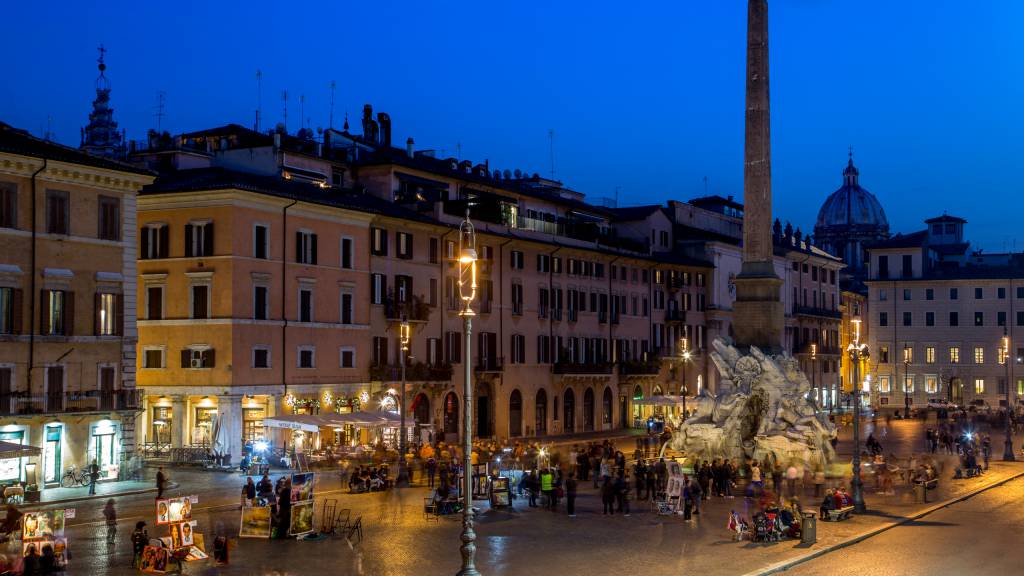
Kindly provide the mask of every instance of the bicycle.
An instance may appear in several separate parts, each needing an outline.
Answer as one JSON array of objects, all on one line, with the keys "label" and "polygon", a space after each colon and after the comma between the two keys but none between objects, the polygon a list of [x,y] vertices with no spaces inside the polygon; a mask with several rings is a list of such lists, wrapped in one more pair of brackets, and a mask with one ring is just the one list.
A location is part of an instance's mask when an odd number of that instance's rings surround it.
[{"label": "bicycle", "polygon": [[76,473],[76,467],[71,465],[64,473],[61,479],[61,486],[67,488],[79,486],[85,486],[89,484],[89,476],[87,471],[83,469],[80,473]]}]

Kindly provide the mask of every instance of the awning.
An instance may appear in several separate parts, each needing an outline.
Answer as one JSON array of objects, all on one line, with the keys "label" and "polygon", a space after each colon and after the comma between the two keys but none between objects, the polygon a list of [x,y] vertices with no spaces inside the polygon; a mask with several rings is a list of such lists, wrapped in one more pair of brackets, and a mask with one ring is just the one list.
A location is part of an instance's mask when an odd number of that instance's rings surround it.
[{"label": "awning", "polygon": [[300,430],[310,432],[318,432],[321,427],[327,427],[330,425],[325,423],[321,417],[317,415],[301,414],[287,415],[276,416],[272,418],[264,418],[263,425],[269,428],[278,428],[296,430]]},{"label": "awning", "polygon": [[[366,427],[388,427],[400,425],[400,415],[389,412],[369,412],[359,411],[350,413],[332,413],[316,415],[305,414],[276,416],[272,418],[265,418],[263,422],[265,427],[308,431],[306,432],[318,432],[320,428],[338,428],[348,425]],[[410,420],[409,425],[413,425]]]},{"label": "awning", "polygon": [[33,456],[37,456],[41,453],[41,449],[33,446],[17,444],[0,440],[0,459],[7,459]]},{"label": "awning", "polygon": [[684,402],[681,396],[660,395],[641,399],[635,399],[634,404],[638,405],[661,406],[675,406],[680,405]]}]

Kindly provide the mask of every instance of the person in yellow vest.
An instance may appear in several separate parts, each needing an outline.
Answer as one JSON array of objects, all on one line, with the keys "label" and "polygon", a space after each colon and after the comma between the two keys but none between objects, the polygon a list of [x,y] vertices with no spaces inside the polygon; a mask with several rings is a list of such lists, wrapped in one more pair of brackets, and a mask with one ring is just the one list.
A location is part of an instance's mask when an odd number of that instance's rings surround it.
[{"label": "person in yellow vest", "polygon": [[471,452],[471,464],[475,466],[479,463],[478,462],[479,457],[478,452],[474,450],[474,451]]},{"label": "person in yellow vest", "polygon": [[549,509],[554,510],[555,502],[553,490],[554,476],[550,468],[545,468],[540,475],[541,492],[547,500],[546,502]]}]

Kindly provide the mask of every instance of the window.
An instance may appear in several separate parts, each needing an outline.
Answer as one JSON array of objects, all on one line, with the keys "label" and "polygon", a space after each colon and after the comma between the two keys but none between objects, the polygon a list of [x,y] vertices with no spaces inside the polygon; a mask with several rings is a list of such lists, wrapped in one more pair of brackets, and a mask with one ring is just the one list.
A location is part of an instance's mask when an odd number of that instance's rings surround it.
[{"label": "window", "polygon": [[879,326],[883,327],[888,326],[888,317],[886,312],[880,312],[879,315]]},{"label": "window", "polygon": [[412,295],[413,277],[406,275],[395,275],[395,298],[397,302],[402,303],[411,301],[413,294]]},{"label": "window", "polygon": [[215,367],[215,353],[213,349],[209,347],[199,346],[187,347],[181,351],[181,367],[195,369],[208,369]]},{"label": "window", "polygon": [[267,368],[271,368],[271,360],[269,347],[263,346],[257,346],[253,348],[252,355],[252,364],[253,368],[259,368],[263,369]]},{"label": "window", "polygon": [[912,326],[912,313],[910,312],[904,312],[903,315],[903,326]]},{"label": "window", "polygon": [[1001,287],[997,288],[997,298],[1000,299],[1005,299],[1006,297],[1006,288],[1004,287]]},{"label": "window", "polygon": [[0,334],[17,334],[21,333],[22,326],[23,294],[22,290],[8,287],[0,287]]},{"label": "window", "polygon": [[997,314],[997,326],[1006,326],[1007,320],[1007,315],[1005,311],[998,311]]},{"label": "window", "polygon": [[46,224],[47,232],[51,234],[56,234],[65,235],[69,234],[69,200],[68,193],[62,191],[48,190],[46,194]]},{"label": "window", "polygon": [[341,368],[355,368],[355,348],[351,347],[342,347],[340,350],[340,357],[339,359]]},{"label": "window", "polygon": [[512,314],[517,315],[523,315],[523,288],[521,284],[517,283],[512,283]]},{"label": "window", "polygon": [[298,349],[298,368],[309,369],[315,368],[315,346],[300,346]]},{"label": "window", "polygon": [[985,383],[983,378],[976,378],[974,381],[974,389],[976,394],[984,394],[985,390]]},{"label": "window", "polygon": [[884,256],[879,256],[878,263],[878,278],[885,279],[889,278],[889,267],[888,256],[882,255]]},{"label": "window", "polygon": [[209,256],[213,255],[213,223],[209,222],[197,223],[193,222],[185,225],[185,257],[196,257]]},{"label": "window", "polygon": [[99,336],[109,336],[120,335],[122,331],[120,326],[121,322],[119,300],[121,300],[120,295],[109,293],[96,293],[95,298],[96,302],[95,333]]},{"label": "window", "polygon": [[397,253],[397,257],[403,259],[411,259],[413,256],[413,237],[410,233],[402,232],[396,232]]},{"label": "window", "polygon": [[383,366],[387,365],[388,357],[388,345],[386,337],[374,336],[372,342],[373,343],[371,362],[373,366]]},{"label": "window", "polygon": [[1024,326],[1024,311],[1018,311],[1016,314],[1016,325],[1019,326]]},{"label": "window", "polygon": [[450,332],[445,332],[445,352],[446,362],[450,364],[457,364],[461,363],[461,356],[462,352],[461,341],[461,332]]},{"label": "window", "polygon": [[879,289],[878,294],[878,300],[881,301],[887,301],[887,290],[885,289]]},{"label": "window", "polygon": [[433,237],[429,239],[429,263],[433,264],[437,264],[439,261],[439,243],[438,239]]},{"label": "window", "polygon": [[525,336],[520,334],[515,334],[511,336],[511,363],[518,364],[522,364],[526,362],[525,345]]},{"label": "window", "polygon": [[431,366],[438,366],[442,365],[441,344],[441,340],[438,338],[427,338],[427,363]]},{"label": "window", "polygon": [[537,362],[540,364],[546,364],[550,363],[551,359],[550,336],[548,335],[538,335],[537,340]]},{"label": "window", "polygon": [[301,322],[313,322],[313,292],[312,288],[299,288],[299,298],[298,321]]},{"label": "window", "polygon": [[268,259],[269,227],[264,224],[255,224],[253,231],[253,257],[259,259]]},{"label": "window", "polygon": [[997,362],[1001,365],[1005,364],[1008,355],[1008,351],[1001,346],[997,348]]},{"label": "window", "polygon": [[191,318],[196,319],[208,319],[210,315],[209,286],[205,284],[193,284],[190,291],[191,301]]},{"label": "window", "polygon": [[258,320],[266,320],[268,316],[269,299],[268,295],[269,291],[268,287],[264,285],[254,285],[253,290],[253,319]]},{"label": "window", "polygon": [[960,351],[959,347],[950,347],[949,352],[950,364],[958,364],[960,361]]},{"label": "window", "polygon": [[546,254],[537,254],[537,260],[536,264],[537,272],[546,273],[550,272],[551,256]]},{"label": "window", "polygon": [[934,300],[934,289],[929,288],[925,290],[926,294],[926,300],[930,300],[928,301]]},{"label": "window", "polygon": [[151,285],[146,287],[146,319],[151,320],[159,320],[163,319],[163,296],[164,290],[163,286],[157,286]]},{"label": "window", "polygon": [[913,273],[913,262],[912,255],[902,255],[902,275],[904,278],[908,278],[912,277]]},{"label": "window", "polygon": [[73,334],[74,302],[74,292],[58,290],[44,290],[41,311],[42,316],[41,327],[44,335],[58,335],[69,336]]},{"label": "window", "polygon": [[934,326],[935,324],[935,317],[934,312],[926,312],[926,326]]},{"label": "window", "polygon": [[974,348],[974,364],[984,364],[984,347],[979,346]]},{"label": "window", "polygon": [[914,375],[905,375],[904,377],[903,392],[911,394],[914,392],[915,379]]},{"label": "window", "polygon": [[668,232],[664,230],[662,230],[659,235],[660,243],[661,247],[666,247],[669,245],[669,241]]},{"label": "window", "polygon": [[317,235],[309,231],[296,231],[296,263],[313,265],[317,264]]},{"label": "window", "polygon": [[974,326],[984,326],[984,312],[975,312],[974,317]]},{"label": "window", "polygon": [[438,305],[438,282],[437,278],[429,278],[429,288],[428,301],[429,305],[433,307]]},{"label": "window", "polygon": [[903,362],[907,364],[913,363],[913,348],[906,345],[903,349]]},{"label": "window", "polygon": [[956,288],[950,288],[949,293],[949,299],[952,300],[957,300],[958,298],[958,289]]},{"label": "window", "polygon": [[148,224],[142,228],[140,239],[140,259],[156,259],[168,257],[169,239],[169,227],[165,224]]},{"label": "window", "polygon": [[935,348],[930,346],[925,348],[925,362],[928,364],[935,364]]},{"label": "window", "polygon": [[949,326],[954,327],[959,326],[958,316],[958,312],[949,312]]},{"label": "window", "polygon": [[17,187],[14,183],[0,182],[0,227],[5,228],[17,228]]},{"label": "window", "polygon": [[1016,290],[1016,297],[1019,299],[1024,299],[1024,287],[1017,287]]},{"label": "window", "polygon": [[387,285],[386,277],[382,274],[374,273],[371,276],[371,304],[383,304],[386,295]]},{"label": "window", "polygon": [[[387,256],[388,250],[388,238],[386,230],[379,228],[371,228],[371,254],[379,256]],[[454,244],[450,243],[451,252],[454,252]],[[452,253],[449,258],[455,258]]]},{"label": "window", "polygon": [[510,254],[510,265],[512,269],[522,270],[524,266],[524,254],[522,251],[514,250]]},{"label": "window", "polygon": [[934,394],[938,393],[938,377],[930,375],[925,375],[925,392],[929,394]]},{"label": "window", "polygon": [[977,299],[983,299],[983,288],[977,286],[974,290],[974,298]]},{"label": "window", "polygon": [[879,376],[879,392],[885,394],[891,393],[891,383],[890,376],[886,375]]},{"label": "window", "polygon": [[910,289],[904,289],[903,292],[903,300],[905,301],[909,301],[911,300],[912,292]]},{"label": "window", "polygon": [[143,368],[148,369],[158,369],[165,368],[165,349],[158,347],[147,347],[143,349]]},{"label": "window", "polygon": [[352,293],[344,290],[341,294],[341,300],[340,304],[341,310],[341,316],[340,320],[342,324],[348,325],[353,323],[354,298]]},{"label": "window", "polygon": [[886,346],[880,346],[879,349],[879,364],[889,364],[889,348]]},{"label": "window", "polygon": [[120,202],[119,198],[106,196],[100,196],[98,210],[98,238],[105,240],[116,241],[120,239]]}]

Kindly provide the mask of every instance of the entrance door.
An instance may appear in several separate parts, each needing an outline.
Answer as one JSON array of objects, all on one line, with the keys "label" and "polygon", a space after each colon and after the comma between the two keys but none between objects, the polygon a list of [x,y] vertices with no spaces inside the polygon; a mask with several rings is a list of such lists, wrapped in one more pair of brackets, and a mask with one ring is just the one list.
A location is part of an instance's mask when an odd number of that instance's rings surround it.
[{"label": "entrance door", "polygon": [[963,383],[961,378],[957,377],[951,380],[950,388],[951,400],[954,404],[961,405],[963,404]]},{"label": "entrance door", "polygon": [[572,389],[568,388],[565,392],[563,401],[564,417],[563,424],[564,422],[563,433],[573,433],[575,422],[574,418],[575,412],[575,406],[574,393]]},{"label": "entrance door", "polygon": [[[21,480],[22,467],[24,458],[10,458],[8,459],[0,459],[0,481]],[[18,429],[18,431],[0,432],[0,440],[16,444],[23,444],[25,432]]]},{"label": "entrance door", "polygon": [[627,427],[628,420],[627,417],[628,413],[627,402],[627,398],[624,396],[620,396],[620,404],[619,408],[620,416],[619,423],[620,421],[620,427],[624,428]]},{"label": "entrance door", "polygon": [[97,460],[98,464],[102,470],[106,466],[117,464],[115,434],[113,430],[109,430],[101,433],[94,433],[93,438],[93,458]]},{"label": "entrance door", "polygon": [[446,435],[450,434],[459,435],[459,405],[457,396],[453,392],[449,392],[445,397],[443,411],[443,430]]},{"label": "entrance door", "polygon": [[44,483],[60,483],[62,472],[61,435],[62,426],[47,426],[45,430],[45,441],[43,471],[43,479]]},{"label": "entrance door", "polygon": [[509,437],[518,437],[522,435],[522,397],[519,390],[513,390],[510,396],[509,405]]},{"label": "entrance door", "polygon": [[594,413],[595,407],[595,402],[593,390],[591,388],[587,388],[584,395],[584,407],[583,405],[584,413],[584,431],[594,431],[594,421],[595,417]]},{"label": "entrance door", "polygon": [[481,438],[491,437],[490,429],[489,396],[479,396],[477,399],[477,436]]}]

